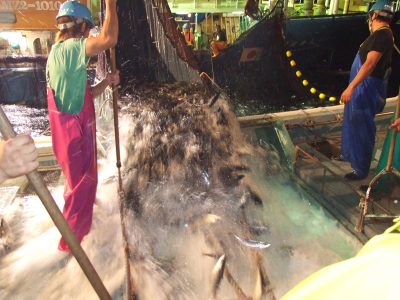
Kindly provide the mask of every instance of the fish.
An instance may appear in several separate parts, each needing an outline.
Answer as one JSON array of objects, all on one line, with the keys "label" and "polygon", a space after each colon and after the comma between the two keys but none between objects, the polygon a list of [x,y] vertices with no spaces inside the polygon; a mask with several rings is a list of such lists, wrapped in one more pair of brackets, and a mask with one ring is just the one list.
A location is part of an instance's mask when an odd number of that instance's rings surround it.
[{"label": "fish", "polygon": [[5,219],[3,218],[1,218],[0,223],[0,257],[4,255],[10,248],[11,246],[13,241],[10,228]]},{"label": "fish", "polygon": [[271,245],[270,243],[262,242],[263,241],[258,241],[250,239],[245,239],[238,237],[240,236],[235,235],[235,237],[239,242],[245,246],[249,247],[250,248],[264,249],[270,247]]},{"label": "fish", "polygon": [[8,231],[8,226],[6,222],[3,218],[1,218],[0,223],[0,238],[1,238],[5,237]]},{"label": "fish", "polygon": [[206,171],[202,171],[201,174],[207,186],[210,186],[210,178],[207,172]]},{"label": "fish", "polygon": [[197,219],[191,223],[187,224],[184,224],[185,227],[190,229],[192,232],[195,232],[211,224],[213,224],[221,220],[221,217],[217,215],[213,214],[205,214]]},{"label": "fish", "polygon": [[262,275],[258,267],[257,270],[255,285],[252,299],[254,300],[258,300],[262,299],[262,298],[264,291]]},{"label": "fish", "polygon": [[251,225],[249,228],[249,229],[252,234],[259,235],[268,235],[270,232],[269,226],[263,225]]},{"label": "fish", "polygon": [[219,257],[219,258],[212,271],[211,276],[210,285],[211,289],[210,293],[212,299],[216,299],[217,292],[224,274],[226,258],[225,254],[224,254]]}]

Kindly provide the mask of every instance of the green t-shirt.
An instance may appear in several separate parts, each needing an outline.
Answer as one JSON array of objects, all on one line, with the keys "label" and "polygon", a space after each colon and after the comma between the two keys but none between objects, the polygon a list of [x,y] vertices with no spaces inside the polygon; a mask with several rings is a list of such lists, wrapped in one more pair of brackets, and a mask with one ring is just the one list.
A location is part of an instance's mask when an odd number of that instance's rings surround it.
[{"label": "green t-shirt", "polygon": [[60,112],[75,114],[79,113],[83,106],[86,88],[87,70],[86,70],[89,59],[85,54],[85,49],[86,39],[83,38],[77,39],[72,38],[65,41],[60,41],[53,45],[47,61],[46,72],[47,82],[53,90],[57,107]]}]

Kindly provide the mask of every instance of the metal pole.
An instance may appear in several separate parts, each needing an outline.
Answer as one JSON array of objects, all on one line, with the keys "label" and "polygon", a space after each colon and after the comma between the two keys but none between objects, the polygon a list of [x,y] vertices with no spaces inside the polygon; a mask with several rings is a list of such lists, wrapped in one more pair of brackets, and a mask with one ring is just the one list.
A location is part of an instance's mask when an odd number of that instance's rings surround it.
[{"label": "metal pole", "polygon": [[303,7],[304,12],[305,16],[312,16],[313,14],[313,0],[304,0]]},{"label": "metal pole", "polygon": [[339,4],[340,4],[340,0],[334,0],[334,5],[333,14],[338,14]]},{"label": "metal pole", "polygon": [[329,13],[332,14],[337,14],[339,4],[339,0],[331,0],[329,9]]},{"label": "metal pole", "polygon": [[[386,168],[386,172],[390,172],[392,169],[392,165],[393,161],[395,144],[396,144],[397,130],[395,127],[393,130],[392,128],[392,133],[390,147],[389,155],[388,156],[388,160]],[[400,116],[400,92],[399,94],[398,101],[396,109],[395,120],[399,118]]]},{"label": "metal pole", "polygon": [[328,8],[328,12],[329,12],[330,0],[325,0],[325,7]]},{"label": "metal pole", "polygon": [[[26,175],[49,214],[51,218],[67,244],[92,286],[96,292],[100,299],[112,299],[100,278],[80,244],[76,238],[54,200],[43,180],[37,171],[33,171]],[[0,106],[0,130],[4,138],[8,139],[14,137],[16,134],[12,126],[2,108]]]},{"label": "metal pole", "polygon": [[205,28],[205,32],[206,34],[208,39],[208,13],[205,13],[205,23],[206,21]]},{"label": "metal pole", "polygon": [[350,0],[345,0],[344,5],[343,14],[348,14],[350,4]]}]

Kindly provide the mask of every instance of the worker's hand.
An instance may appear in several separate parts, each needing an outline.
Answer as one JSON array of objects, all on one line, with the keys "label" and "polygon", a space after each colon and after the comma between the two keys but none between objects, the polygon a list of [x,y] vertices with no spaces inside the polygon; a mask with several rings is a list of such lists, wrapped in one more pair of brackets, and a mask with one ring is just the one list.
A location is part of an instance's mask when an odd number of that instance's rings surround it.
[{"label": "worker's hand", "polygon": [[114,86],[118,86],[120,82],[120,77],[119,73],[121,73],[117,69],[115,73],[109,73],[106,75],[106,79],[108,83],[108,85]]},{"label": "worker's hand", "polygon": [[1,182],[7,179],[27,174],[34,170],[38,167],[39,163],[37,159],[38,155],[33,139],[31,138],[29,134],[20,134],[13,138],[0,142],[0,182]]},{"label": "worker's hand", "polygon": [[350,102],[352,95],[354,91],[354,88],[353,87],[349,85],[343,92],[340,98],[340,99],[343,103],[347,103]]},{"label": "worker's hand", "polygon": [[400,132],[400,118],[399,118],[393,122],[391,126],[391,128],[393,128]]}]

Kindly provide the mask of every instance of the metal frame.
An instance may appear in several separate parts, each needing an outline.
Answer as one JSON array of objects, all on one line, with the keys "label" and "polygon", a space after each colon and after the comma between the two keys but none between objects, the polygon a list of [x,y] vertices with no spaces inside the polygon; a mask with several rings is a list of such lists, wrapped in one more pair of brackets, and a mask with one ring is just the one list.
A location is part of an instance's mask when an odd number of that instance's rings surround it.
[{"label": "metal frame", "polygon": [[[389,214],[391,213],[378,204],[374,202],[371,196],[371,191],[382,177],[389,174],[392,174],[399,178],[400,178],[400,172],[394,168],[392,164],[393,160],[397,134],[397,129],[392,129],[393,131],[390,147],[388,160],[386,168],[384,169],[372,179],[368,187],[365,197],[361,197],[359,206],[360,208],[360,214],[359,221],[355,229],[358,232],[363,232],[364,229],[365,219],[367,217],[368,209],[368,204],[370,203],[377,206],[381,209],[387,214],[384,219],[390,222],[397,216]],[[395,119],[398,119],[400,116],[400,90],[399,92],[398,101],[396,111]],[[372,220],[382,220],[382,216],[372,215],[368,215],[368,218]]]}]

